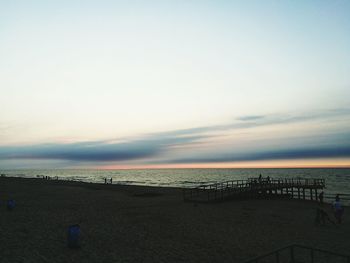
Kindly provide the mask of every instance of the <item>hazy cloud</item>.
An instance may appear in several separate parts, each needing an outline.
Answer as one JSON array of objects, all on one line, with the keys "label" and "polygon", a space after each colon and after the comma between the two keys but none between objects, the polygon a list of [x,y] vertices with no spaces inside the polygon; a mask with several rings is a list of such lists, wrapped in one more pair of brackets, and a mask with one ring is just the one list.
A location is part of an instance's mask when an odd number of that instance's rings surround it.
[{"label": "hazy cloud", "polygon": [[244,121],[248,121],[260,119],[264,118],[266,116],[258,115],[252,115],[248,116],[243,116],[238,118],[238,120]]}]

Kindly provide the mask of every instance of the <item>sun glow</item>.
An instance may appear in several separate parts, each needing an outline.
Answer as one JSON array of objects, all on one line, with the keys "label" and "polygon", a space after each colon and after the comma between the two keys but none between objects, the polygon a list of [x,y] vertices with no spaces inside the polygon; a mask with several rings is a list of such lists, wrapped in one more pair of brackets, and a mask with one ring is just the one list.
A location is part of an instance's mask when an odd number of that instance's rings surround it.
[{"label": "sun glow", "polygon": [[350,158],[339,158],[335,159],[311,159],[307,160],[303,159],[297,160],[278,160],[260,161],[256,161],[221,163],[202,163],[180,164],[161,164],[139,165],[120,164],[110,165],[105,165],[93,167],[95,169],[179,169],[194,168],[209,169],[216,168],[214,169],[223,168],[350,168]]}]

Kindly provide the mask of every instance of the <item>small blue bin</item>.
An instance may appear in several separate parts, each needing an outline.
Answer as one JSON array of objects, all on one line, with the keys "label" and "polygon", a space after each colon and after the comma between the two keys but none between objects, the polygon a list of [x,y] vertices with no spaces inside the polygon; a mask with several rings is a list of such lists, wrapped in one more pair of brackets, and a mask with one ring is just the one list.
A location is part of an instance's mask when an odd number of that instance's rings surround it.
[{"label": "small blue bin", "polygon": [[14,209],[15,207],[15,201],[11,199],[12,200],[7,200],[7,209],[10,211]]},{"label": "small blue bin", "polygon": [[80,228],[79,224],[75,224],[77,225],[72,225],[68,227],[68,247],[73,248],[79,248],[80,246]]}]

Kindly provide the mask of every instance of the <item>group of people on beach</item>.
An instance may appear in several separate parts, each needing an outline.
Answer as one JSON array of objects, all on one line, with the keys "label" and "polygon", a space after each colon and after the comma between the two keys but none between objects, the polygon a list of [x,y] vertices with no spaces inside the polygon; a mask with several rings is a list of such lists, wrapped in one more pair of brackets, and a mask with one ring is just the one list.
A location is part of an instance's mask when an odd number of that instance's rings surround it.
[{"label": "group of people on beach", "polygon": [[58,176],[53,177],[49,176],[41,175],[36,175],[37,179],[38,178],[42,177],[43,180],[58,180]]},{"label": "group of people on beach", "polygon": [[[110,183],[111,185],[113,181],[112,182],[112,178],[109,179],[109,180],[106,178],[104,178],[104,183],[106,184]],[[109,182],[108,183],[108,181],[109,181]]]}]

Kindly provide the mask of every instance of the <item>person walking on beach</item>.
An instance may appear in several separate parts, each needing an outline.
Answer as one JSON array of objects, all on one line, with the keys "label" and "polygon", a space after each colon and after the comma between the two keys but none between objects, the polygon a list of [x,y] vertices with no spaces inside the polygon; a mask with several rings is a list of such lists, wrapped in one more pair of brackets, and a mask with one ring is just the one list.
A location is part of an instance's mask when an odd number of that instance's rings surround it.
[{"label": "person walking on beach", "polygon": [[334,215],[336,219],[338,224],[341,224],[342,220],[342,216],[344,211],[344,209],[340,201],[339,193],[338,195],[337,193],[335,200],[334,204],[333,202]]},{"label": "person walking on beach", "polygon": [[262,182],[262,175],[260,174],[258,180],[260,185]]},{"label": "person walking on beach", "polygon": [[324,194],[323,190],[319,195],[319,198],[320,204],[323,204]]}]

